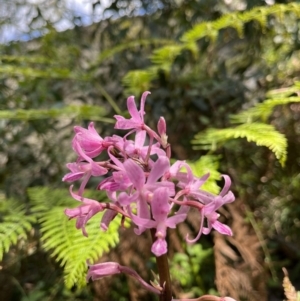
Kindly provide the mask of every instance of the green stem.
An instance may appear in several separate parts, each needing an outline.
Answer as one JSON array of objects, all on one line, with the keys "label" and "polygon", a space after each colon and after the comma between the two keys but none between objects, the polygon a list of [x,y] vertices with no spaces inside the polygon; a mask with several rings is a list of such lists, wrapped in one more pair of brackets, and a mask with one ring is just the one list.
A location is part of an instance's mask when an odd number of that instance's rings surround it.
[{"label": "green stem", "polygon": [[[160,281],[160,286],[163,287],[163,292],[160,296],[160,301],[171,301],[172,299],[172,294],[171,281],[169,269],[168,259],[167,254],[164,254],[164,255],[157,257],[156,258],[157,267]],[[152,240],[155,241],[155,229],[151,229],[151,232]]]}]

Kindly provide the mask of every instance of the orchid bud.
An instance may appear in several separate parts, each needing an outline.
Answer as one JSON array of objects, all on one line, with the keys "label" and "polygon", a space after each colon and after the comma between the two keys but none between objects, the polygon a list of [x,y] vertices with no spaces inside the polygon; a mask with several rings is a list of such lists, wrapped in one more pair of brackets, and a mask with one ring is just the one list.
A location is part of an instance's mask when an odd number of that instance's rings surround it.
[{"label": "orchid bud", "polygon": [[163,148],[166,148],[168,144],[167,140],[168,138],[168,136],[166,134],[166,122],[164,118],[165,117],[160,117],[160,118],[157,125],[158,132],[161,137],[161,141]]}]

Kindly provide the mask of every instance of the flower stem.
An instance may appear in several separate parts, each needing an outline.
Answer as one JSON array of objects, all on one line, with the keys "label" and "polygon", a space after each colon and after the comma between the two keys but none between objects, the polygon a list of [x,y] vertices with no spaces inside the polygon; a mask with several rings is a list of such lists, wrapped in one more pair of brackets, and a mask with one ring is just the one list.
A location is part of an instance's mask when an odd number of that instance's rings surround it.
[{"label": "flower stem", "polygon": [[[159,300],[162,301],[171,301],[172,299],[172,294],[171,281],[169,269],[168,259],[167,254],[163,254],[162,256],[156,257],[156,260],[157,266],[160,282],[160,286],[163,287],[163,291],[161,295]],[[151,229],[151,235],[154,242],[155,238],[155,229]]]}]

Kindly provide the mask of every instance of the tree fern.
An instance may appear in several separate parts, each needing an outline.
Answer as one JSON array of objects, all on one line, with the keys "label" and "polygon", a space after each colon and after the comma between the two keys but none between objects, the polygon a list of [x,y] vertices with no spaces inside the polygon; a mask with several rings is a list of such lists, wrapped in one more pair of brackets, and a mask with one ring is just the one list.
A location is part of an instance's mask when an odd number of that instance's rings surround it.
[{"label": "tree fern", "polygon": [[35,216],[27,215],[24,205],[19,204],[18,201],[11,199],[6,199],[2,196],[0,199],[0,262],[3,258],[4,254],[8,252],[11,246],[16,245],[20,239],[26,239],[28,233],[32,228],[36,220]]},{"label": "tree fern", "polygon": [[193,144],[198,145],[194,149],[216,149],[219,145],[223,144],[227,141],[233,139],[242,138],[246,138],[248,142],[255,142],[259,146],[265,146],[269,148],[275,155],[282,165],[284,165],[286,159],[287,151],[287,140],[284,135],[280,133],[271,125],[266,124],[262,123],[252,123],[250,124],[244,124],[237,126],[233,128],[217,129],[208,129],[206,132],[197,134],[192,142]]},{"label": "tree fern", "polygon": [[[117,217],[110,225],[109,229],[105,232],[100,230],[100,225],[101,213],[91,219],[86,228],[89,237],[83,236],[81,231],[76,229],[75,224],[75,220],[68,220],[64,213],[64,210],[79,204],[68,196],[68,192],[59,189],[51,190],[48,188],[39,188],[30,188],[28,192],[31,202],[33,205],[32,210],[38,218],[41,225],[41,239],[43,243],[43,247],[57,260],[64,269],[64,275],[66,286],[70,288],[75,285],[84,286],[86,282],[87,261],[94,263],[101,257],[104,252],[107,252],[118,243],[119,239],[118,229],[120,225],[120,218]],[[105,195],[101,194],[97,196],[103,200]]]}]

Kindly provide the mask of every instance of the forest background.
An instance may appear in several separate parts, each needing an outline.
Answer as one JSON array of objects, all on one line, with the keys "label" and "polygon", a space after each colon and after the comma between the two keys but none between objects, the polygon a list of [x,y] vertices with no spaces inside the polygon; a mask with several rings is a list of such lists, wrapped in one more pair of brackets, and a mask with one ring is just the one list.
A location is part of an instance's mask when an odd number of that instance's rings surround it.
[{"label": "forest background", "polygon": [[[1,33],[11,24],[17,24],[20,17],[17,12],[23,11],[28,22],[20,40],[0,44],[0,300],[133,300],[155,300],[134,281],[125,277],[111,277],[85,285],[86,259],[114,260],[134,267],[146,278],[151,278],[150,270],[154,267],[148,236],[132,237],[131,227],[117,233],[119,219],[115,221],[108,233],[99,232],[99,218],[95,217],[89,226],[89,238],[84,238],[63,213],[64,208],[77,205],[69,197],[68,186],[60,180],[67,171],[65,165],[75,159],[71,147],[74,125],[86,126],[93,120],[102,137],[113,134],[113,114],[126,114],[126,98],[133,94],[138,99],[143,91],[151,90],[146,106],[147,122],[154,126],[161,115],[167,120],[169,141],[172,145],[172,158],[191,161],[199,176],[209,170],[212,179],[206,189],[216,193],[221,185],[220,173],[230,174],[236,201],[220,212],[233,231],[234,237],[223,237],[216,232],[201,238],[200,242],[192,246],[183,244],[185,232],[196,232],[198,223],[193,214],[189,216],[188,222],[170,233],[170,251],[171,271],[176,295],[192,297],[207,293],[230,295],[238,300],[283,300],[282,267],[287,267],[292,282],[299,288],[300,282],[300,167],[300,99],[299,95],[300,65],[300,3],[288,1],[234,0],[212,0],[108,1],[106,9],[99,14],[100,1],[85,2],[91,7],[91,20],[103,19],[86,27],[83,17],[68,8],[63,1],[15,1],[3,1],[0,24]],[[55,26],[61,19],[67,20],[73,28],[59,33]],[[106,199],[103,195],[89,192],[96,197]],[[95,182],[88,187],[97,187]]]}]

